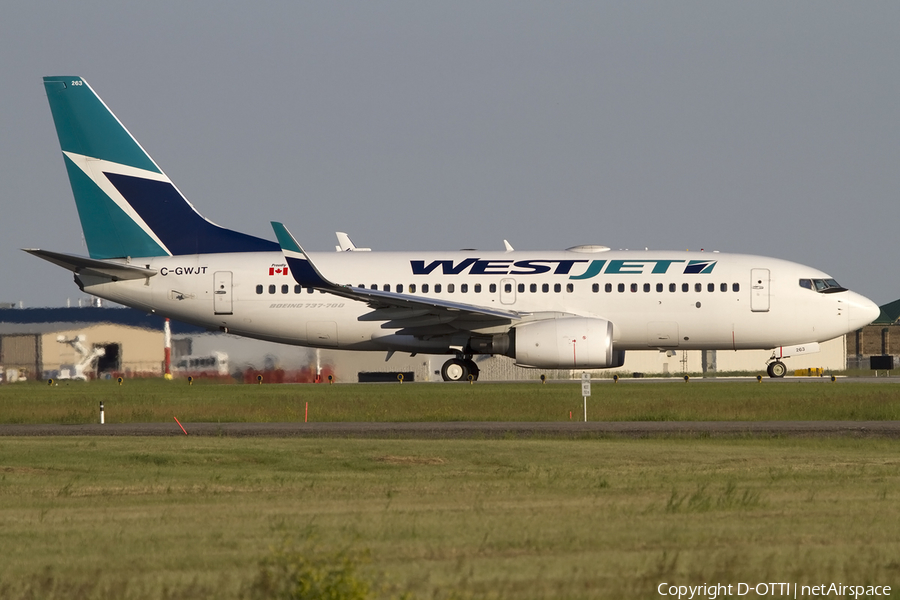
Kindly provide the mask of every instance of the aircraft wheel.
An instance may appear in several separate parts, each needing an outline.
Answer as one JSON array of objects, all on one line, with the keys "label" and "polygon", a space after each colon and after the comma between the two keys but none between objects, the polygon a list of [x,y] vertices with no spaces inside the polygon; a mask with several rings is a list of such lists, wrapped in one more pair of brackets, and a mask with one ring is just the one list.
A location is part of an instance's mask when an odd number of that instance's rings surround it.
[{"label": "aircraft wheel", "polygon": [[780,361],[776,361],[769,364],[767,370],[768,375],[772,378],[780,378],[784,377],[787,371],[786,365]]},{"label": "aircraft wheel", "polygon": [[473,380],[477,381],[479,377],[480,372],[479,368],[473,359],[467,359],[463,361],[466,365],[469,374],[473,376]]},{"label": "aircraft wheel", "polygon": [[441,374],[444,381],[465,381],[470,373],[465,360],[454,358],[445,362],[441,370]]}]

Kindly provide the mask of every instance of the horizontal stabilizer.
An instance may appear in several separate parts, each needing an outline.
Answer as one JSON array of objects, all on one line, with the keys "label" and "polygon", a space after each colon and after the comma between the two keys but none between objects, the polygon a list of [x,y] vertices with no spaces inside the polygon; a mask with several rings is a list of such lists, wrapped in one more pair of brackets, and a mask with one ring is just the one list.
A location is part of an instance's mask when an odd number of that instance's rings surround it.
[{"label": "horizontal stabilizer", "polygon": [[22,249],[26,252],[76,273],[83,273],[87,271],[91,273],[107,277],[113,280],[126,280],[147,278],[158,274],[156,270],[125,264],[54,252],[38,249]]}]

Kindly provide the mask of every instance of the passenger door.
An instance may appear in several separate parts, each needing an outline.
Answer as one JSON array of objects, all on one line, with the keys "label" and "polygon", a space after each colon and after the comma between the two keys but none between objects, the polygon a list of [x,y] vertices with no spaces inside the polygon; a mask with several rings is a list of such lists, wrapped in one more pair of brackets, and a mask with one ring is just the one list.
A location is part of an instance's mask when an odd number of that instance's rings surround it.
[{"label": "passenger door", "polygon": [[226,271],[214,272],[214,313],[217,315],[228,315],[232,314],[232,272]]},{"label": "passenger door", "polygon": [[751,269],[751,312],[765,312],[769,311],[770,301],[769,289],[770,285],[770,271],[767,269]]}]

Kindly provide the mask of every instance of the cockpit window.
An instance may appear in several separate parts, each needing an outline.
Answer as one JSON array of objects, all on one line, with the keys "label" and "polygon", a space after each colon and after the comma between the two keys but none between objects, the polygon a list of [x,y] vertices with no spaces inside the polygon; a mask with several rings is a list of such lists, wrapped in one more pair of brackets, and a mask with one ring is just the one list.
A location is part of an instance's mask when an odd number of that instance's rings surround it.
[{"label": "cockpit window", "polygon": [[845,291],[847,289],[841,286],[833,279],[799,279],[799,286],[808,289],[813,289],[817,292],[822,293],[833,293]]}]

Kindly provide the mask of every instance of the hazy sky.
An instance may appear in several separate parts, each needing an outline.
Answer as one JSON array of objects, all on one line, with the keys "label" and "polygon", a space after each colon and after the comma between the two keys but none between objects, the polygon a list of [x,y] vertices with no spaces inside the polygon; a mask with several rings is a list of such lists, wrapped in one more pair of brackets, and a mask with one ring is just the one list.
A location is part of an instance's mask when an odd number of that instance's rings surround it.
[{"label": "hazy sky", "polygon": [[880,304],[899,298],[897,217],[900,170],[900,3],[733,2],[358,2],[7,2],[0,18],[0,183],[0,301],[57,307],[80,295],[68,272],[19,251],[23,246],[87,254],[41,80],[44,75],[83,75],[203,216],[221,225],[271,239],[270,220],[283,220],[307,250],[334,250],[336,229],[349,232],[357,244],[383,250],[501,249],[505,237],[518,249],[559,249],[590,242],[615,248],[716,250],[776,256],[817,267]]}]

